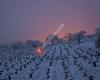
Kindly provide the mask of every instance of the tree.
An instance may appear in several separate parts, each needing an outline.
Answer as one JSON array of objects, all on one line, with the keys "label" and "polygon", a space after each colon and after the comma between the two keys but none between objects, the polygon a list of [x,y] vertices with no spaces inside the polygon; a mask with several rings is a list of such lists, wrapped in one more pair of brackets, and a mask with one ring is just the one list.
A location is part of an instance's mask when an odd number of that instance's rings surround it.
[{"label": "tree", "polygon": [[14,50],[19,49],[21,49],[25,47],[25,45],[21,42],[15,42],[17,43],[12,43],[11,46]]},{"label": "tree", "polygon": [[46,37],[46,42],[48,40],[52,40],[52,36],[54,35],[50,34]]},{"label": "tree", "polygon": [[67,33],[69,34],[67,35],[70,43],[72,35],[71,33]]},{"label": "tree", "polygon": [[35,48],[42,45],[42,42],[37,40],[27,40],[26,43],[28,46]]},{"label": "tree", "polygon": [[100,27],[95,30],[97,41],[96,39],[96,43],[95,43],[97,48],[100,48]]},{"label": "tree", "polygon": [[77,38],[79,44],[82,38],[83,39],[85,36],[86,32],[82,30],[82,32],[81,30],[78,34],[77,32]]},{"label": "tree", "polygon": [[100,27],[98,27],[95,31],[97,39],[100,39]]},{"label": "tree", "polygon": [[58,35],[53,35],[51,34],[47,36],[46,41],[48,41],[48,44],[54,44],[58,42],[59,40]]}]

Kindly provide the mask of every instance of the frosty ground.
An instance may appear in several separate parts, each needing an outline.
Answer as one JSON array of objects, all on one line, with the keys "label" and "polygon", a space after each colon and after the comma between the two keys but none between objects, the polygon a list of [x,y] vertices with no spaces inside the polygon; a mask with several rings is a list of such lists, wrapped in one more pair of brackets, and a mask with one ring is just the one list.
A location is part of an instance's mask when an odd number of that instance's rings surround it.
[{"label": "frosty ground", "polygon": [[34,51],[35,50],[30,48],[20,49],[15,49],[17,50],[9,49],[0,49],[0,80],[100,80],[100,49],[98,49],[95,47],[95,43],[94,40],[89,40],[85,41],[82,41],[84,42],[77,44],[79,43],[69,43],[71,42],[65,43],[61,42],[53,45],[48,45],[45,49],[44,55],[41,57],[36,56]]}]

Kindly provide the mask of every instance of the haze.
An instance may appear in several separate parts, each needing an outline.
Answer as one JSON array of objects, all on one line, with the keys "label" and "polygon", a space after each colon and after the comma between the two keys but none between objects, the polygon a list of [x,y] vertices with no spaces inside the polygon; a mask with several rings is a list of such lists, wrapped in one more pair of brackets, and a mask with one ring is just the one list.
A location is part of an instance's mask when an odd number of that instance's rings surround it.
[{"label": "haze", "polygon": [[65,26],[63,30],[62,28],[61,35],[63,35],[67,32],[73,33],[77,32],[81,30],[85,30],[88,33],[94,33],[94,31],[99,25],[100,27],[100,0],[0,0],[0,42],[4,42],[19,41],[34,39],[37,39],[42,40],[49,34],[55,32],[58,27],[58,25],[62,24],[66,25]]}]

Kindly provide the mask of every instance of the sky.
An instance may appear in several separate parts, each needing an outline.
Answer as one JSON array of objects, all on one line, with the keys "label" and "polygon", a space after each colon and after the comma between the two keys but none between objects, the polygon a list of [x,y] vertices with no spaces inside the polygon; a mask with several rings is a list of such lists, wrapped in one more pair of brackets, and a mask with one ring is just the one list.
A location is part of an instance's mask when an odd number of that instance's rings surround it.
[{"label": "sky", "polygon": [[44,40],[47,35],[52,34],[56,31],[59,25],[63,24],[65,25],[62,30],[59,34],[62,36],[66,33],[73,33],[81,31],[79,30],[84,30],[89,34],[94,33],[94,30],[98,27],[100,26],[100,0],[0,0],[0,42],[5,42],[18,41],[31,40],[35,39]]}]

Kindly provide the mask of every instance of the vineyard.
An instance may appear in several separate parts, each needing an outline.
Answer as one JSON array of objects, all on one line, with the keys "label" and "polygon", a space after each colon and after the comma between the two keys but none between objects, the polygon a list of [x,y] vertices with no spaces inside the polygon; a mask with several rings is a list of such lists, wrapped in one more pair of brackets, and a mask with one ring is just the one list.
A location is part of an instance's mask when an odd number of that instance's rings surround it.
[{"label": "vineyard", "polygon": [[86,41],[79,44],[65,43],[61,42],[53,45],[48,45],[45,49],[44,55],[41,57],[36,56],[34,51],[35,50],[30,48],[20,49],[16,49],[16,50],[9,48],[11,49],[0,49],[0,80],[100,80],[100,49],[96,48],[94,45],[94,41],[90,40],[91,41]]}]

